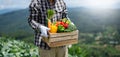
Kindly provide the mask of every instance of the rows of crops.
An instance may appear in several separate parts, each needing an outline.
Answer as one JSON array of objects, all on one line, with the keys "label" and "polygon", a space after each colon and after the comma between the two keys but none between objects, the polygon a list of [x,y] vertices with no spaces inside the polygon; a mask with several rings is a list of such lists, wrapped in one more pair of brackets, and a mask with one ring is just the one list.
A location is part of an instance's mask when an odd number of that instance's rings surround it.
[{"label": "rows of crops", "polygon": [[34,45],[26,43],[22,41],[15,40],[11,40],[8,38],[0,37],[0,57],[38,57],[38,51],[37,47],[34,46]]},{"label": "rows of crops", "polygon": [[[38,48],[34,45],[30,43],[27,43],[23,41],[18,40],[14,40],[8,37],[9,38],[4,37],[0,37],[0,57],[38,57],[39,56],[38,53]],[[69,55],[69,57],[75,57],[70,55]]]}]

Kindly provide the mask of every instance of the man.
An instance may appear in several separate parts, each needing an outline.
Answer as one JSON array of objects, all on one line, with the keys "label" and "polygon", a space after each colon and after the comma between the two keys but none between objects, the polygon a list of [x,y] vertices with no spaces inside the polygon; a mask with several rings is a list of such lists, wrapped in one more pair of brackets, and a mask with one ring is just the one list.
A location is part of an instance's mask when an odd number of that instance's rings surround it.
[{"label": "man", "polygon": [[45,42],[41,40],[42,36],[48,37],[48,33],[47,33],[49,29],[50,28],[45,27],[47,26],[46,18],[47,20],[47,10],[50,9],[54,10],[55,12],[55,13],[51,20],[52,22],[56,21],[60,19],[67,18],[67,13],[66,6],[63,0],[32,0],[29,7],[30,7],[30,15],[28,21],[31,27],[34,29],[35,33],[35,46],[36,44],[39,48],[40,57],[68,57],[68,51],[66,46],[62,46],[53,48],[48,46]]}]

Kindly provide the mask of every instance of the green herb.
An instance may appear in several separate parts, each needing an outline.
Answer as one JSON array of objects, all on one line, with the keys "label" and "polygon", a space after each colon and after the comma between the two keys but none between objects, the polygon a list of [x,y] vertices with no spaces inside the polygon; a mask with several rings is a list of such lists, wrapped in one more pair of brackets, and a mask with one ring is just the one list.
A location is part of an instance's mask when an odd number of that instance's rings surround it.
[{"label": "green herb", "polygon": [[50,9],[47,10],[47,16],[48,14],[47,18],[50,19],[51,19],[55,12],[54,10]]}]

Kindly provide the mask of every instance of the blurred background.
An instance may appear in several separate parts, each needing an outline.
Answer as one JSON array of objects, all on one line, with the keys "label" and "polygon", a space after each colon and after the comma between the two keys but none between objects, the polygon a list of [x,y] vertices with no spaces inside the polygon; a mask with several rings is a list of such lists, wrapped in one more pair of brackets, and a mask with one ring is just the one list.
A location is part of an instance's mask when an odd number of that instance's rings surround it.
[{"label": "blurred background", "polygon": [[[120,57],[120,18],[120,0],[64,0],[66,3],[68,11],[68,15],[70,19],[74,22],[80,32],[79,37],[79,43],[74,45],[71,46],[73,47],[68,48],[69,50],[69,57]],[[34,33],[30,26],[29,27],[27,19],[29,15],[29,11],[28,7],[30,3],[31,0],[19,0],[21,1],[13,0],[0,0],[0,57],[38,57],[38,51],[36,46],[34,46]]]}]

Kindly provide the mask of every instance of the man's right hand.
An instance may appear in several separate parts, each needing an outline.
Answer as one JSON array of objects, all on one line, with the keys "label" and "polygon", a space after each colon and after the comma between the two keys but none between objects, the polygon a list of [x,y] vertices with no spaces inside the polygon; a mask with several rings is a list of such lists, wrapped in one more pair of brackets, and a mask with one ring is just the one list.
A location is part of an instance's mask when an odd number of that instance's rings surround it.
[{"label": "man's right hand", "polygon": [[51,29],[45,26],[41,25],[39,27],[41,31],[41,36],[47,38],[49,37],[49,30]]},{"label": "man's right hand", "polygon": [[38,27],[38,28],[41,32],[41,36],[47,38],[49,37],[49,32],[50,28],[47,27],[40,24],[33,20],[32,21],[32,22],[34,25]]}]

